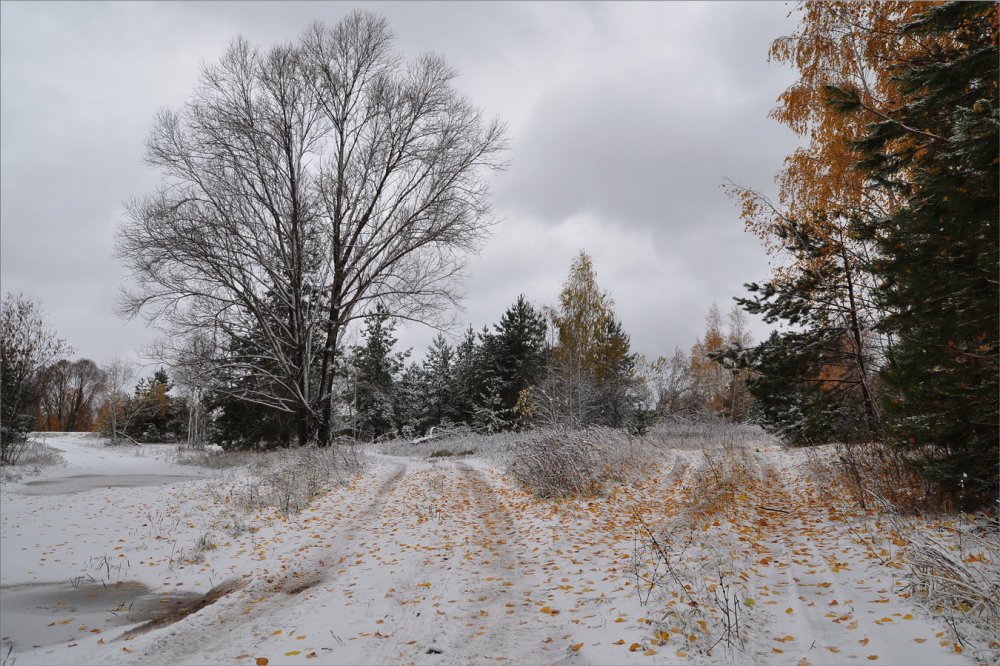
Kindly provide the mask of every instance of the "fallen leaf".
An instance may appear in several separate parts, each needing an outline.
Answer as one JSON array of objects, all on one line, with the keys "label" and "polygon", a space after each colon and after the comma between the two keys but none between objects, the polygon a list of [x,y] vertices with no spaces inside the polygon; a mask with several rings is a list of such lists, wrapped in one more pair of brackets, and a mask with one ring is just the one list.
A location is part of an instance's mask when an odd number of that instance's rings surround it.
[{"label": "fallen leaf", "polygon": [[575,652],[579,651],[583,646],[584,645],[581,641],[581,643],[577,643],[570,646],[570,649]]}]

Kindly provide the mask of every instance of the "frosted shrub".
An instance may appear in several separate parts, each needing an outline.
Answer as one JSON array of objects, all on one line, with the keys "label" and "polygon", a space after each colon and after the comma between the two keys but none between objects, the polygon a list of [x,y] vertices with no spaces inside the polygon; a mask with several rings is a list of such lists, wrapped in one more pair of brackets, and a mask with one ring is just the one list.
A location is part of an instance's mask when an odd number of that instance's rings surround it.
[{"label": "frosted shrub", "polygon": [[608,484],[624,483],[640,478],[651,459],[650,450],[624,431],[606,428],[590,428],[583,430],[538,430],[519,434],[511,446],[506,447],[506,472],[541,497],[559,497],[600,494]]}]

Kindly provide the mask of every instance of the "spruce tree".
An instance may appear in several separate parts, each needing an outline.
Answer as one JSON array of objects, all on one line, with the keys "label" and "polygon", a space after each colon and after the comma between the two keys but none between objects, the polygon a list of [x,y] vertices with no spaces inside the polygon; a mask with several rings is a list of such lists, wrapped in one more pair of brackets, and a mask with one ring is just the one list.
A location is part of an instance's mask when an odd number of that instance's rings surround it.
[{"label": "spruce tree", "polygon": [[491,375],[496,381],[496,387],[508,426],[512,423],[514,408],[522,391],[537,383],[544,376],[546,357],[546,324],[544,315],[533,307],[522,294],[504,313],[499,323],[494,325],[491,348],[493,352],[490,364]]},{"label": "spruce tree", "polygon": [[393,352],[396,339],[393,334],[395,324],[386,309],[380,306],[368,317],[363,336],[366,344],[354,348],[353,366],[356,374],[353,406],[358,437],[372,439],[395,432],[399,421],[397,410],[396,381],[410,352]]},{"label": "spruce tree", "polygon": [[921,472],[961,498],[966,507],[996,500],[998,489],[998,371],[998,185],[998,93],[997,4],[977,2],[954,2],[928,8],[903,28],[903,37],[919,41],[925,48],[917,49],[894,70],[893,89],[899,103],[887,113],[873,114],[855,89],[828,89],[832,106],[848,114],[861,114],[872,119],[865,136],[854,145],[865,157],[859,165],[871,184],[901,202],[892,214],[868,220],[867,230],[881,252],[873,267],[882,281],[878,296],[888,314],[880,325],[893,339],[881,377],[886,385],[884,406],[890,440],[904,451]]},{"label": "spruce tree", "polygon": [[455,348],[451,382],[452,406],[454,417],[457,422],[472,423],[475,410],[481,390],[481,370],[478,362],[480,357],[476,334],[470,325],[460,343]]},{"label": "spruce tree", "polygon": [[454,408],[452,372],[454,352],[440,332],[434,339],[428,349],[422,365],[422,404],[420,424],[423,429],[437,425],[446,420],[454,421],[457,414]]}]

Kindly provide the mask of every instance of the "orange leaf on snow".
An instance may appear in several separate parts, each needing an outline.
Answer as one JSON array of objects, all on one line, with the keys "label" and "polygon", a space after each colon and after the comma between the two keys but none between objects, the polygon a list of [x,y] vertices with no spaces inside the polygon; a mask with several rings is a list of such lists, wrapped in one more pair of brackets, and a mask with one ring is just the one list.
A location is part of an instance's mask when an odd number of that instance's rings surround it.
[{"label": "orange leaf on snow", "polygon": [[633,643],[629,646],[628,650],[631,652],[634,652],[640,649],[641,649],[641,645],[638,643]]},{"label": "orange leaf on snow", "polygon": [[872,661],[877,660],[879,659],[878,655],[869,655],[868,654],[867,659]]},{"label": "orange leaf on snow", "polygon": [[292,650],[285,653],[285,656],[295,656],[300,654],[300,651],[296,650]]},{"label": "orange leaf on snow", "polygon": [[624,639],[619,639],[619,640],[614,642],[613,644],[616,645],[624,645],[625,643]]},{"label": "orange leaf on snow", "polygon": [[258,657],[255,662],[257,666],[265,666],[269,663],[269,659],[265,657]]},{"label": "orange leaf on snow", "polygon": [[579,651],[583,646],[584,645],[581,641],[581,643],[577,643],[570,646],[570,649],[575,652]]},{"label": "orange leaf on snow", "polygon": [[646,656],[651,656],[657,654],[656,650],[652,648],[648,648],[650,649],[645,650],[643,654]]},{"label": "orange leaf on snow", "polygon": [[794,611],[792,607],[788,607],[785,611],[786,614],[792,614]]}]

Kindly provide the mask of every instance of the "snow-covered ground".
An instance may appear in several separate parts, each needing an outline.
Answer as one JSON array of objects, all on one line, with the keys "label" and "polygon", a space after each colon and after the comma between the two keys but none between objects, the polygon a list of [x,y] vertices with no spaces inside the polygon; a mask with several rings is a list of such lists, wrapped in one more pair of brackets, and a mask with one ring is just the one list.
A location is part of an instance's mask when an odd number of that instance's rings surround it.
[{"label": "snow-covered ground", "polygon": [[[784,663],[969,664],[946,637],[946,628],[905,598],[892,558],[873,553],[854,534],[847,508],[830,505],[829,496],[798,471],[796,456],[776,449],[763,452],[777,462],[771,482],[737,495],[718,516],[685,522],[692,562],[708,562],[712,552],[745,583],[743,643],[738,651],[717,646],[710,657],[699,650],[703,639],[671,624],[669,609],[686,600],[636,591],[636,572],[643,572],[642,525],[658,525],[682,513],[702,491],[697,451],[665,451],[648,481],[593,499],[541,501],[516,486],[493,465],[477,457],[426,459],[374,455],[362,476],[330,490],[292,518],[270,510],[245,512],[234,499],[235,474],[200,469],[74,437],[57,437],[49,443],[62,451],[67,464],[25,484],[4,484],[0,549],[0,629],[7,663],[272,663],[686,663],[691,660]],[[123,487],[109,478],[116,475],[160,484]],[[27,494],[40,487],[60,488],[65,494]]]}]

